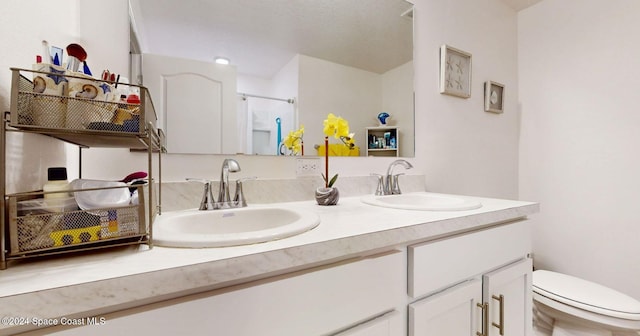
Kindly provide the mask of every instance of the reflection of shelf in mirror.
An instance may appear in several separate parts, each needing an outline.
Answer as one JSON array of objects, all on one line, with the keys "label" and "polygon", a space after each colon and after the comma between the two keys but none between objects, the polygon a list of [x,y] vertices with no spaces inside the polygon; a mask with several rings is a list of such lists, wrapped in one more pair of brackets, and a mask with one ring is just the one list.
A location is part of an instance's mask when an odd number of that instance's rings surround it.
[{"label": "reflection of shelf in mirror", "polygon": [[367,156],[399,156],[399,150],[400,146],[399,141],[399,137],[400,133],[397,126],[386,126],[366,127],[368,145],[367,152]]}]

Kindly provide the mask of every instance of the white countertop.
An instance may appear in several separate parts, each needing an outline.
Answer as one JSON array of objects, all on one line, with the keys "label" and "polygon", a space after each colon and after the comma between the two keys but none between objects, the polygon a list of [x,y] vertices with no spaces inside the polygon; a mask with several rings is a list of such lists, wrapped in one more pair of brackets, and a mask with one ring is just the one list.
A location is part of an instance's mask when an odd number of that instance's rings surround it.
[{"label": "white countertop", "polygon": [[[31,260],[10,264],[8,269],[0,271],[0,316],[51,318],[94,315],[222,287],[295,270],[368,254],[421,241],[473,230],[533,214],[539,210],[538,203],[471,197],[481,201],[483,205],[480,209],[461,211],[431,211],[399,210],[370,206],[362,203],[359,197],[341,198],[337,206],[318,207],[313,201],[278,203],[269,205],[315,211],[322,221],[315,229],[290,238],[265,243],[234,247],[191,249],[154,247],[150,249],[145,245],[101,250],[83,255],[74,254],[43,260]],[[0,333],[30,329],[16,328],[0,324]]]}]

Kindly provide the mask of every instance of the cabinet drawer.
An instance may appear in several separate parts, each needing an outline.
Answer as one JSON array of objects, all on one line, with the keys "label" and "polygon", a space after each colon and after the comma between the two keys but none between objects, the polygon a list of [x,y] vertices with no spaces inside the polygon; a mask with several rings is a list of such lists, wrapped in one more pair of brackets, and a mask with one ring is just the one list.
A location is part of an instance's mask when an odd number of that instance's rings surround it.
[{"label": "cabinet drawer", "polygon": [[[356,325],[395,308],[404,292],[403,284],[404,254],[395,251],[350,262],[343,262],[198,294],[131,309],[105,316],[108,323],[98,326],[86,326],[63,331],[55,335],[113,335],[125,329],[129,334],[174,335],[290,336],[307,335],[327,335]],[[383,330],[385,323],[390,325],[393,321],[381,321]],[[382,327],[369,325],[374,331]]]},{"label": "cabinet drawer", "polygon": [[402,316],[398,311],[393,311],[382,316],[373,319],[357,326],[336,334],[332,336],[392,336],[401,335],[403,330],[402,323]]},{"label": "cabinet drawer", "polygon": [[452,237],[440,240],[413,245],[408,247],[408,294],[412,297],[419,297],[450,286],[523,257],[531,251],[531,225],[526,219],[493,228]]}]

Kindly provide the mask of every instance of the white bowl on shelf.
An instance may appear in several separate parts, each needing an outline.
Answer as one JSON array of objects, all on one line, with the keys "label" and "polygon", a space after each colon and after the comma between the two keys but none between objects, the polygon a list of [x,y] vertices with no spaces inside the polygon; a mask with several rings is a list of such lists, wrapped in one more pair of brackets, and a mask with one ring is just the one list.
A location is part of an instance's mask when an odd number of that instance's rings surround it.
[{"label": "white bowl on shelf", "polygon": [[77,191],[73,192],[74,196],[79,207],[83,210],[102,208],[120,207],[129,205],[131,200],[131,194],[126,183],[113,181],[96,180],[86,179],[76,179],[70,183],[71,189],[75,190],[82,189],[105,188],[110,188],[86,191]]}]

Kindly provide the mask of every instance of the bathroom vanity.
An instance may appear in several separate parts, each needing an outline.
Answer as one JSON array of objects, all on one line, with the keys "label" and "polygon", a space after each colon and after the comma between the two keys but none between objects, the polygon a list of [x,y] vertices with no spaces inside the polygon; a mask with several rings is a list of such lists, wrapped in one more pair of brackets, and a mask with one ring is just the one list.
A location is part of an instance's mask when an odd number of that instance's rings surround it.
[{"label": "bathroom vanity", "polygon": [[128,247],[61,261],[56,259],[11,266],[0,279],[0,315],[26,318],[48,324],[44,330],[30,323],[20,326],[0,325],[0,334],[26,331],[31,335],[111,335],[124,329],[129,333],[251,335],[446,335],[470,334],[498,335],[502,326],[504,334],[531,335],[531,295],[530,224],[525,217],[538,211],[536,203],[472,197],[482,203],[482,208],[460,211],[424,211],[391,209],[364,204],[358,196],[340,199],[339,206],[319,207],[311,201],[283,203],[278,206],[315,211],[321,219],[320,225],[312,230],[293,237],[265,243],[233,247],[197,249]]}]

